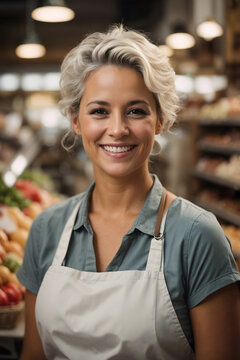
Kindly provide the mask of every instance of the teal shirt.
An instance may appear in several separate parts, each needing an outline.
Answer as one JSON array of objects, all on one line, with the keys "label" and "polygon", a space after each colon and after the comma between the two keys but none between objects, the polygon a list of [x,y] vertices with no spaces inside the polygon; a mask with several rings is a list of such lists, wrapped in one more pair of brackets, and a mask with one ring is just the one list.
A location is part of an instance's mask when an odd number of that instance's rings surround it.
[{"label": "teal shirt", "polygon": [[[210,294],[227,285],[240,280],[240,276],[233,257],[230,245],[214,215],[177,196],[172,202],[167,213],[164,233],[165,237],[164,252],[164,271],[167,285],[172,303],[184,332],[191,346],[194,347],[193,338],[189,315],[189,310],[198,304]],[[64,226],[74,207],[81,198],[82,202],[77,215],[64,265],[83,271],[96,272],[96,262],[93,243],[93,232],[88,217],[88,205],[94,184],[92,184],[86,192],[56,204],[45,210],[34,220],[25,249],[23,264],[17,274],[19,281],[32,293],[37,294],[43,278],[53,259]],[[152,237],[154,233],[157,215],[162,192],[162,185],[154,174],[154,184],[140,213],[129,231],[124,236],[119,249],[105,271],[140,270],[145,270]]]}]

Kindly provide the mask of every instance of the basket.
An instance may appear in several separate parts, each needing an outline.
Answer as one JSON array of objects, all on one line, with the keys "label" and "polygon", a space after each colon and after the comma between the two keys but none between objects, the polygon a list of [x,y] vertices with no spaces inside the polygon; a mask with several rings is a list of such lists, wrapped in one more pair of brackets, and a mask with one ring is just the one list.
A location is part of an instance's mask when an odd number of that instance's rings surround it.
[{"label": "basket", "polygon": [[24,308],[24,301],[21,301],[21,302],[15,305],[4,306],[0,306],[0,329],[13,329],[16,325],[19,315],[20,315]]}]

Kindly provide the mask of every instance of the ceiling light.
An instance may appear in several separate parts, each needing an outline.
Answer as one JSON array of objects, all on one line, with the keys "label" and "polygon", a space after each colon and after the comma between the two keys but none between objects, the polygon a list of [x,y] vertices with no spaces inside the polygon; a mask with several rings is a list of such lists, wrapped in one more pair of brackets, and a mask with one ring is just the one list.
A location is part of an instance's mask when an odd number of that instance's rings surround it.
[{"label": "ceiling light", "polygon": [[17,47],[15,51],[17,56],[20,58],[31,59],[35,58],[39,58],[45,55],[46,51],[45,47],[43,45],[39,44],[34,44],[28,43],[30,44],[22,44],[18,46]]},{"label": "ceiling light", "polygon": [[166,37],[166,44],[172,48],[173,49],[187,49],[193,47],[195,44],[195,40],[193,36],[187,32],[185,26],[181,24],[177,24],[174,28],[172,33]]},{"label": "ceiling light", "polygon": [[73,10],[66,6],[65,1],[61,0],[41,0],[43,1],[39,1],[39,5],[32,11],[32,18],[35,20],[45,22],[64,22],[72,20],[74,18],[75,14]]},{"label": "ceiling light", "polygon": [[21,58],[30,59],[42,57],[44,56],[46,52],[46,48],[40,43],[38,38],[35,32],[32,31],[31,33],[28,33],[25,39],[22,44],[18,45],[15,51],[17,56]]},{"label": "ceiling light", "polygon": [[38,58],[44,56],[46,52],[46,51],[45,47],[41,44],[37,35],[34,28],[34,22],[30,15],[31,11],[31,0],[27,0],[26,17],[26,36],[22,43],[18,45],[15,51],[16,55],[21,58],[28,59]]},{"label": "ceiling light", "polygon": [[164,53],[165,56],[170,57],[173,55],[173,49],[171,48],[167,45],[160,45],[158,46],[160,50]]},{"label": "ceiling light", "polygon": [[198,25],[196,30],[198,35],[203,38],[207,41],[210,41],[215,38],[223,35],[223,29],[221,25],[216,22],[213,18],[209,18],[205,21],[203,22]]}]

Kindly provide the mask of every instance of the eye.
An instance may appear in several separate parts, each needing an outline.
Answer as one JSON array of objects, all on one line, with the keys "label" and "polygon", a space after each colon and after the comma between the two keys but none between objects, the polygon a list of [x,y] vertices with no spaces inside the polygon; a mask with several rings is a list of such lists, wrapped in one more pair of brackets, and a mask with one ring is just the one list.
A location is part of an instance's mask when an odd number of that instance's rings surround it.
[{"label": "eye", "polygon": [[137,116],[144,116],[148,114],[147,111],[141,108],[134,108],[128,111],[129,116],[130,115]]},{"label": "eye", "polygon": [[108,111],[106,109],[102,108],[94,108],[96,109],[92,109],[90,112],[90,115],[95,115],[99,117],[100,117],[104,116],[108,114]]}]

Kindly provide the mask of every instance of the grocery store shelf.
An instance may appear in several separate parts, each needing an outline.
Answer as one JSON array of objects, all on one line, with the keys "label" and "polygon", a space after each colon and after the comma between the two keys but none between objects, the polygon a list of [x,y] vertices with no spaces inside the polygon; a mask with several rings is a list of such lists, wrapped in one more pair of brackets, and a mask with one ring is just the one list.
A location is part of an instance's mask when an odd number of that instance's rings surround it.
[{"label": "grocery store shelf", "polygon": [[240,216],[237,215],[228,211],[222,209],[213,204],[207,202],[200,199],[196,197],[196,198],[193,199],[193,202],[197,205],[213,213],[218,217],[236,226],[240,227]]},{"label": "grocery store shelf", "polygon": [[204,141],[199,141],[198,146],[199,150],[209,152],[225,155],[231,155],[240,154],[240,146],[232,145],[234,146],[229,145],[225,146],[212,143]]},{"label": "grocery store shelf", "polygon": [[199,125],[208,126],[227,126],[231,127],[235,126],[240,127],[240,118],[238,117],[228,117],[230,118],[223,119],[217,118],[219,119],[203,118],[198,119],[198,123]]},{"label": "grocery store shelf", "polygon": [[235,182],[227,179],[228,178],[222,178],[213,174],[195,169],[191,171],[191,175],[200,179],[226,187],[239,191],[240,191],[240,183]]},{"label": "grocery store shelf", "polygon": [[16,153],[13,159],[7,164],[3,170],[1,170],[3,180],[6,185],[11,186],[14,184],[17,179],[23,172],[32,162],[35,158],[39,152],[41,148],[40,140],[37,136],[32,134],[30,137],[30,134],[24,146],[21,147]]}]

